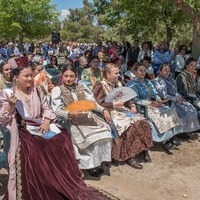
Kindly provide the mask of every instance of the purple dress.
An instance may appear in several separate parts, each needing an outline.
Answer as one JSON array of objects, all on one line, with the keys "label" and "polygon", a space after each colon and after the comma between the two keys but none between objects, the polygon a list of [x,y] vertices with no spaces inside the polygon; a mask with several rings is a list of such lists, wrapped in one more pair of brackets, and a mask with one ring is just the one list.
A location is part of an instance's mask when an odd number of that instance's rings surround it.
[{"label": "purple dress", "polygon": [[[0,91],[0,123],[10,129],[11,137],[11,144],[8,157],[9,169],[9,173],[8,190],[3,200],[13,200],[17,199],[28,200],[68,200],[66,199],[75,200],[94,200],[92,199],[105,200],[110,199],[109,195],[102,194],[99,191],[87,186],[81,178],[82,174],[78,167],[75,157],[70,134],[64,129],[60,129],[61,133],[49,139],[45,139],[40,136],[32,135],[26,128],[26,120],[27,118],[30,124],[31,119],[41,119],[45,117],[55,121],[56,119],[55,115],[48,105],[47,101],[40,88],[33,87],[35,88],[31,88],[31,94],[29,99],[24,99],[17,90],[15,95],[18,97],[17,108],[11,115],[7,112],[8,98],[8,94],[4,91]],[[18,109],[19,103],[23,109],[19,111]]]}]

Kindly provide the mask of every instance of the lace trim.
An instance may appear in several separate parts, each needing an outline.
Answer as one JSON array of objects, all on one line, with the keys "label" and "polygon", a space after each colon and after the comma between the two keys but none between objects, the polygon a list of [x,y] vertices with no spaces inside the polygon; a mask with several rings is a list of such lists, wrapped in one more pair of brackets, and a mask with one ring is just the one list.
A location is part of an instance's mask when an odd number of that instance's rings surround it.
[{"label": "lace trim", "polygon": [[93,186],[89,184],[87,184],[87,186],[95,189],[101,193],[102,194],[109,198],[111,199],[109,200],[120,200],[120,199],[114,196],[108,192],[104,191],[104,190],[99,188],[95,186]]},{"label": "lace trim", "polygon": [[22,180],[21,165],[21,158],[20,151],[21,147],[21,143],[20,141],[16,152],[16,190],[17,200],[22,200]]}]

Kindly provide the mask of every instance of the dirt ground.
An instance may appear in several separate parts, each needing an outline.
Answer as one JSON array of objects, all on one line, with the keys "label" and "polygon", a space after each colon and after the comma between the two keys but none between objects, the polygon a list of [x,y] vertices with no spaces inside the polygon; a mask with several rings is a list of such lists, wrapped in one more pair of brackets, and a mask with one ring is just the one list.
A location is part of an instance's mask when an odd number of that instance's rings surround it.
[{"label": "dirt ground", "polygon": [[[182,141],[182,143],[179,147],[179,149],[173,150],[174,155],[169,155],[165,154],[160,146],[157,146],[152,149],[150,153],[153,161],[150,163],[143,163],[144,168],[141,170],[134,169],[125,163],[114,163],[109,167],[105,166],[105,174],[99,179],[90,177],[87,173],[84,177],[87,183],[104,190],[116,196],[122,200],[181,200],[185,199],[190,200],[200,200],[200,138],[188,141]],[[5,190],[7,179],[6,170],[1,170],[0,181],[0,200],[1,200]]]}]

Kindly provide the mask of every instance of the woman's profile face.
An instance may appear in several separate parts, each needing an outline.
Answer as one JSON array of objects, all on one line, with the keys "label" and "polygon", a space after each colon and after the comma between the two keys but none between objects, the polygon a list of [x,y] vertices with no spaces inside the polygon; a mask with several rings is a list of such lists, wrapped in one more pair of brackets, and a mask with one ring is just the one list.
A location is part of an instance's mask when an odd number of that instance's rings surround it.
[{"label": "woman's profile face", "polygon": [[98,68],[100,63],[99,59],[96,58],[91,61],[90,62],[90,67],[93,68]]},{"label": "woman's profile face", "polygon": [[40,73],[43,69],[42,65],[39,65],[35,68],[34,75],[35,76]]},{"label": "woman's profile face", "polygon": [[106,78],[108,82],[113,83],[117,82],[118,80],[119,72],[119,68],[117,67],[115,68],[111,68],[106,74]]},{"label": "woman's profile face", "polygon": [[191,72],[189,73],[193,73],[196,68],[196,66],[197,62],[195,61],[190,62],[187,66],[186,64],[186,71]]},{"label": "woman's profile face", "polygon": [[76,78],[76,74],[72,71],[70,70],[66,70],[63,74],[63,81],[65,85],[72,86],[73,85]]},{"label": "woman's profile face", "polygon": [[142,65],[140,66],[135,70],[134,71],[135,76],[140,79],[144,79],[144,78],[146,74],[146,68]]},{"label": "woman's profile face", "polygon": [[3,66],[2,75],[3,77],[6,81],[10,81],[11,73],[11,68],[10,64],[6,64]]},{"label": "woman's profile face", "polygon": [[31,68],[29,67],[21,70],[19,75],[16,78],[16,82],[19,87],[24,88],[28,88],[32,86],[33,84],[33,73]]},{"label": "woman's profile face", "polygon": [[86,59],[83,59],[80,63],[80,65],[84,68],[86,68],[88,63]]},{"label": "woman's profile face", "polygon": [[164,66],[162,70],[161,69],[160,73],[163,77],[168,78],[170,74],[170,68],[167,64],[166,66]]}]

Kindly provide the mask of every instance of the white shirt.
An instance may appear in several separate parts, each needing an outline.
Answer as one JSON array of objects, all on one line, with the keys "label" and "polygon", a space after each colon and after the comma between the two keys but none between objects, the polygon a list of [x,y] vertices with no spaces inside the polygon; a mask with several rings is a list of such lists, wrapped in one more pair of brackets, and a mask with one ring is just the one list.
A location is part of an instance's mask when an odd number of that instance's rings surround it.
[{"label": "white shirt", "polygon": [[189,56],[185,54],[184,56],[183,56],[179,54],[177,55],[176,55],[175,59],[176,67],[175,71],[179,71],[183,69],[184,66],[186,61],[189,57]]}]

